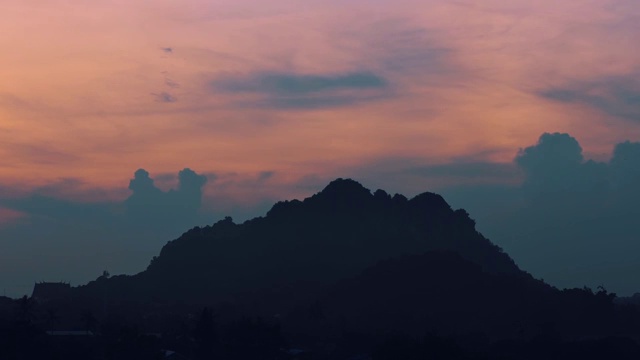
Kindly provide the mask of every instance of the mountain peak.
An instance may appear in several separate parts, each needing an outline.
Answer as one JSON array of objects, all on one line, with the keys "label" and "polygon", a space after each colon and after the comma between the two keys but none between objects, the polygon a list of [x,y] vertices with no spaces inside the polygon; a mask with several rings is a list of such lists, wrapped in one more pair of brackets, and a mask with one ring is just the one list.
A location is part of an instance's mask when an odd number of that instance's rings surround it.
[{"label": "mountain peak", "polygon": [[[301,281],[332,282],[345,277],[354,276],[360,271],[379,260],[400,255],[420,254],[433,250],[446,250],[458,252],[462,257],[482,267],[483,271],[525,276],[512,259],[475,230],[474,223],[465,212],[454,212],[439,194],[423,193],[409,200],[398,193],[392,197],[382,189],[373,193],[358,182],[351,179],[338,178],[330,183],[321,191],[303,201],[293,200],[280,202],[274,205],[264,218],[256,218],[237,225],[229,217],[203,229],[195,229],[168,243],[145,272],[130,281],[141,283],[139,296],[162,296],[170,298],[221,299],[236,292],[248,291],[259,286],[285,286]],[[219,284],[213,288],[193,287],[172,294],[168,289],[184,286],[179,279],[198,279],[204,283]],[[167,283],[167,291],[157,288],[138,279],[153,279],[153,284]]]},{"label": "mountain peak", "polygon": [[338,195],[346,196],[353,195],[357,194],[363,196],[363,195],[370,196],[371,194],[370,190],[366,188],[361,184],[353,179],[348,179],[339,178],[332,181],[318,194],[323,195],[335,196]]},{"label": "mountain peak", "polygon": [[360,208],[370,202],[373,198],[372,192],[355,180],[339,178],[332,181],[320,192],[305,200],[304,202],[332,210]]}]

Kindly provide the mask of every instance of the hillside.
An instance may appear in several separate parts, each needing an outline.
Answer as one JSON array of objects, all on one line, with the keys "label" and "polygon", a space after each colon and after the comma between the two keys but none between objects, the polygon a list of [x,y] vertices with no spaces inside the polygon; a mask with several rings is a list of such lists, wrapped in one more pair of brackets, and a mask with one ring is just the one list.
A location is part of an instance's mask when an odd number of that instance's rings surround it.
[{"label": "hillside", "polygon": [[193,228],[177,239],[166,244],[144,272],[133,276],[119,276],[94,282],[80,288],[82,294],[103,294],[103,286],[109,286],[109,297],[145,300],[174,300],[207,302],[228,300],[244,294],[305,285],[315,289],[358,274],[363,270],[381,260],[404,255],[420,254],[432,250],[448,250],[456,252],[489,273],[506,274],[526,278],[531,277],[519,269],[510,257],[475,230],[475,223],[464,210],[453,210],[440,195],[426,192],[410,199],[398,194],[392,196],[380,189],[373,193],[354,180],[336,179],[320,192],[302,201],[295,200],[276,203],[265,216],[236,225],[229,217],[211,226]]},{"label": "hillside", "polygon": [[[507,354],[504,359],[529,359],[534,348],[541,355],[532,358],[547,358],[551,354],[590,354],[588,348],[599,349],[593,354],[605,354],[618,349],[633,358],[640,350],[634,340],[640,333],[640,313],[636,307],[615,305],[614,296],[602,289],[594,293],[590,288],[559,290],[519,269],[509,256],[476,231],[474,222],[464,210],[453,210],[440,195],[426,192],[410,199],[398,194],[392,196],[381,190],[372,192],[353,180],[337,179],[317,194],[303,200],[279,202],[264,216],[238,224],[227,218],[204,228],[194,228],[166,244],[144,272],[131,276],[103,276],[88,284],[74,289],[70,302],[42,304],[60,309],[67,323],[82,328],[77,319],[92,313],[103,323],[129,323],[146,332],[166,334],[188,352],[197,352],[197,343],[179,340],[208,323],[209,337],[214,335],[214,323],[228,336],[243,336],[242,341],[223,337],[210,341],[225,352],[225,341],[233,341],[240,349],[255,341],[254,336],[265,336],[280,350],[283,340],[303,346],[323,358],[351,359],[357,354],[382,352],[388,339],[401,338],[387,358],[395,358],[394,351],[431,352],[438,348],[488,354]],[[238,318],[244,330],[236,332]]]},{"label": "hillside", "polygon": [[380,334],[399,331],[406,334],[419,335],[426,332],[450,335],[481,334],[495,338],[530,338],[542,335],[552,330],[554,334],[574,338],[592,337],[615,333],[616,321],[616,311],[612,303],[613,296],[604,292],[594,293],[587,289],[557,290],[538,280],[499,273],[487,273],[478,265],[461,257],[458,253],[450,251],[431,251],[420,255],[408,255],[382,261],[368,268],[357,276],[339,282],[324,293],[309,307],[297,313],[293,313],[290,320],[297,326],[295,333],[313,333],[313,329],[346,326],[352,331]]}]

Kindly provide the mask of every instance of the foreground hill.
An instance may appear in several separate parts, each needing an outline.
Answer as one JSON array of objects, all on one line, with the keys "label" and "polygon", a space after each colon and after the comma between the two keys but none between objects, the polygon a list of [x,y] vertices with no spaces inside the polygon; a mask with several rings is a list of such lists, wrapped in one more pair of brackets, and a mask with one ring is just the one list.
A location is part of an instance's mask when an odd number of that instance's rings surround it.
[{"label": "foreground hill", "polygon": [[453,210],[440,195],[426,192],[410,199],[398,194],[391,196],[380,189],[374,193],[352,180],[337,179],[320,192],[307,199],[279,202],[264,216],[236,225],[229,217],[211,226],[192,229],[164,246],[159,256],[153,259],[147,270],[134,276],[121,276],[95,281],[79,289],[84,294],[103,295],[108,285],[109,298],[166,301],[215,302],[234,299],[247,294],[265,291],[273,294],[276,289],[316,290],[357,274],[378,261],[403,255],[422,254],[431,250],[450,250],[477,265],[484,271],[494,274],[506,274],[525,279],[532,279],[529,275],[519,269],[510,257],[475,230],[475,223],[464,210]]}]

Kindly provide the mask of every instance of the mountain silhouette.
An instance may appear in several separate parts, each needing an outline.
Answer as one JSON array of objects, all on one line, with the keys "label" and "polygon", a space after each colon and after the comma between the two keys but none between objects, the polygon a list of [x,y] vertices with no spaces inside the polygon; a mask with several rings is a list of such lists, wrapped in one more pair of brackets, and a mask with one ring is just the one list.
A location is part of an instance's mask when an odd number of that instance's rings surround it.
[{"label": "mountain silhouette", "polygon": [[97,313],[103,307],[139,309],[177,304],[218,305],[219,313],[280,319],[289,333],[309,342],[350,331],[377,333],[396,331],[418,336],[428,331],[443,333],[480,333],[493,339],[567,336],[576,339],[634,332],[640,316],[635,310],[624,310],[614,304],[615,295],[601,289],[595,293],[589,289],[558,290],[520,269],[509,256],[475,229],[475,223],[463,209],[453,210],[440,195],[426,192],[409,199],[400,194],[390,195],[382,190],[372,192],[354,180],[338,178],[318,193],[306,199],[278,202],[265,215],[237,224],[228,217],[210,226],[193,228],[164,246],[145,271],[135,275],[106,276],[74,289],[74,302],[93,303]]},{"label": "mountain silhouette", "polygon": [[[615,296],[601,287],[595,292],[588,288],[559,290],[521,270],[509,256],[476,230],[474,221],[464,209],[453,210],[441,196],[427,191],[410,199],[400,194],[391,195],[382,190],[372,192],[351,179],[337,179],[308,199],[277,202],[265,215],[238,224],[228,217],[210,226],[193,228],[165,245],[144,271],[134,275],[102,276],[85,285],[69,289],[66,284],[35,284],[34,297],[11,301],[0,307],[0,332],[13,333],[15,328],[39,328],[42,336],[46,327],[99,331],[98,338],[117,348],[125,340],[140,352],[171,348],[204,360],[226,353],[230,359],[255,358],[256,354],[270,353],[274,359],[294,359],[302,353],[317,358],[355,359],[371,353],[377,359],[407,358],[514,359],[547,358],[551,355],[568,354],[568,358],[600,358],[602,354],[617,353],[621,359],[638,358],[640,347],[632,340],[640,334],[640,310],[630,299],[615,300]],[[64,287],[64,297],[53,290]],[[38,339],[27,334],[24,339]]]},{"label": "mountain silhouette", "polygon": [[332,284],[339,280],[356,275],[378,261],[403,255],[422,254],[431,250],[447,250],[459,253],[463,258],[476,264],[489,273],[509,274],[524,278],[532,278],[528,274],[520,270],[509,256],[476,231],[474,222],[464,210],[453,210],[440,195],[427,192],[410,199],[398,194],[391,196],[381,189],[373,193],[354,180],[338,179],[333,181],[320,192],[302,201],[297,200],[278,202],[263,216],[236,225],[229,217],[210,226],[195,227],[164,246],[145,271],[133,276],[116,276],[109,279],[101,278],[78,289],[84,294],[102,294],[104,285],[108,283],[110,297],[144,300],[158,299],[199,301],[206,302],[227,300],[243,294],[264,290],[268,291],[303,284],[318,288]]},{"label": "mountain silhouette", "polygon": [[[612,302],[613,296],[603,291],[595,294],[587,289],[558,290],[537,279],[502,273],[490,273],[482,270],[482,266],[465,259],[456,252],[437,250],[418,255],[407,255],[381,261],[354,277],[340,281],[322,294],[310,307],[300,309],[289,318],[296,333],[311,333],[314,328],[347,326],[350,331],[367,332],[381,334],[396,331],[417,336],[426,332],[444,334],[482,334],[493,338],[534,337],[542,335],[552,327],[555,334],[576,338],[601,336],[615,332],[615,310]],[[316,317],[308,314],[322,313],[321,321]]]}]

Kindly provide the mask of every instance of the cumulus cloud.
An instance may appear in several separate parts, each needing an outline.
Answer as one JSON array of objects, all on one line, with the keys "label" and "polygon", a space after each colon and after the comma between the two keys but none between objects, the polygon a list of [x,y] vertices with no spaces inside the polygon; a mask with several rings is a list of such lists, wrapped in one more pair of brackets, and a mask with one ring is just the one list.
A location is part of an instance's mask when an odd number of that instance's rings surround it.
[{"label": "cumulus cloud", "polygon": [[[91,202],[68,199],[69,186],[81,187],[82,183],[71,178],[50,186],[39,188],[27,195],[0,198],[0,263],[12,263],[12,272],[22,274],[14,279],[22,279],[22,286],[33,281],[35,275],[39,281],[49,274],[58,274],[55,279],[81,283],[92,279],[106,268],[115,273],[134,273],[142,270],[163,245],[191,227],[212,222],[201,210],[204,187],[208,178],[186,167],[177,174],[178,184],[173,188],[165,191],[157,187],[152,176],[144,169],[137,170],[129,183],[129,196],[123,201],[105,201]],[[24,257],[31,260],[23,262],[14,262]],[[7,280],[0,273],[0,282]]]},{"label": "cumulus cloud", "polygon": [[640,214],[640,169],[640,143],[628,141],[615,145],[612,158],[607,162],[599,162],[584,158],[579,142],[568,134],[556,133],[544,133],[537,143],[519,150],[513,162],[525,174],[521,186],[472,186],[446,188],[441,191],[454,207],[465,207],[476,220],[480,231],[510,253],[522,268],[560,287],[603,285],[609,289],[626,295],[640,290],[640,282],[632,275],[640,271],[640,263],[635,255],[640,249],[640,228],[636,225]]},{"label": "cumulus cloud", "polygon": [[187,212],[194,212],[201,206],[202,200],[202,189],[208,180],[204,175],[200,175],[190,169],[186,168],[178,173],[179,183],[177,191],[173,192],[174,196],[182,205],[181,209]]},{"label": "cumulus cloud", "polygon": [[178,173],[178,184],[177,189],[171,189],[165,192],[155,186],[154,182],[146,170],[140,169],[135,172],[134,178],[130,180],[129,188],[134,193],[124,202],[129,215],[136,221],[151,220],[166,220],[181,223],[186,220],[195,216],[201,205],[202,199],[202,187],[207,183],[207,177],[198,174],[190,169],[186,168]]},{"label": "cumulus cloud", "polygon": [[548,192],[552,193],[572,191],[589,191],[602,184],[606,181],[606,165],[589,160],[585,162],[582,153],[582,149],[577,140],[568,134],[554,133],[555,134],[545,133],[539,139],[537,144],[520,150],[514,161],[525,172],[526,176],[523,188],[528,191],[535,193],[541,193]]},{"label": "cumulus cloud", "polygon": [[576,139],[567,134],[554,133],[554,134],[545,133],[540,138],[537,144],[520,150],[515,159],[516,164],[526,172],[526,178],[523,184],[523,189],[537,194],[546,193],[582,193],[586,196],[592,196],[597,192],[611,194],[622,192],[629,194],[634,193],[639,190],[640,178],[640,143],[627,141],[615,145],[611,160],[607,162],[600,162],[584,159],[581,147]]},{"label": "cumulus cloud", "polygon": [[[477,222],[479,231],[506,250],[522,268],[559,287],[602,286],[625,295],[638,291],[640,283],[634,276],[640,269],[636,255],[640,250],[638,220],[640,213],[640,142],[622,142],[614,146],[611,159],[603,163],[586,158],[578,139],[563,133],[544,133],[534,143],[514,152],[513,163],[506,164],[466,159],[430,165],[417,158],[395,158],[343,169],[337,174],[301,174],[297,182],[272,170],[243,174],[232,173],[200,174],[187,168],[176,174],[151,174],[143,169],[137,170],[129,182],[129,194],[125,201],[92,203],[55,198],[56,190],[67,194],[69,189],[83,185],[71,179],[29,195],[0,199],[0,208],[4,214],[20,214],[20,222],[0,226],[0,262],[20,258],[17,248],[22,248],[24,257],[33,256],[33,249],[48,249],[38,254],[39,264],[29,264],[29,272],[47,273],[58,264],[74,264],[85,272],[60,274],[60,279],[82,282],[94,277],[82,274],[99,274],[104,266],[114,273],[125,272],[131,273],[141,270],[162,245],[192,226],[211,223],[217,218],[229,215],[242,219],[263,215],[276,200],[305,197],[319,190],[335,177],[353,177],[372,189],[379,188],[412,196],[425,191],[438,191],[454,208],[465,208]],[[216,185],[205,189],[205,185],[214,181]],[[17,263],[12,267],[28,266]]]},{"label": "cumulus cloud", "polygon": [[[496,163],[470,159],[454,159],[449,163],[429,164],[427,160],[414,157],[379,159],[370,163],[343,170],[340,176],[353,177],[372,189],[379,188],[412,196],[425,191],[441,193],[453,208],[465,208],[477,222],[478,230],[509,253],[523,269],[559,287],[604,286],[608,289],[624,295],[640,291],[640,281],[635,276],[640,270],[640,263],[636,255],[640,250],[640,228],[637,224],[640,214],[640,142],[625,141],[614,146],[610,161],[596,161],[586,156],[577,138],[565,133],[544,133],[534,143],[515,150],[512,163]],[[301,185],[317,189],[332,178],[323,175],[305,178]]]},{"label": "cumulus cloud", "polygon": [[142,169],[138,169],[134,174],[134,178],[130,180],[129,186],[128,188],[133,191],[132,197],[149,194],[153,195],[161,191],[155,187],[153,179],[150,178],[149,174],[146,170]]},{"label": "cumulus cloud", "polygon": [[131,196],[124,201],[129,214],[136,214],[140,216],[151,215],[157,212],[165,213],[168,209],[163,204],[165,194],[153,184],[154,182],[147,171],[143,169],[139,169],[134,173],[134,178],[130,180],[129,189],[133,192]]},{"label": "cumulus cloud", "polygon": [[52,185],[37,188],[30,194],[20,197],[0,199],[0,205],[12,210],[21,212],[28,215],[45,217],[49,219],[68,219],[80,222],[90,223],[98,227],[120,224],[124,230],[136,231],[140,228],[146,228],[150,226],[161,228],[166,226],[175,228],[189,226],[196,223],[198,211],[202,204],[202,190],[208,178],[186,167],[178,173],[178,183],[176,188],[164,191],[155,186],[154,180],[146,170],[138,169],[129,183],[130,195],[121,203],[108,201],[88,202],[69,199],[69,187],[74,185],[77,189],[83,184],[77,180],[67,179]]},{"label": "cumulus cloud", "polygon": [[627,188],[629,187],[636,191],[640,190],[640,143],[627,141],[615,146],[613,154],[613,157],[610,162],[610,168],[613,185],[619,188]]}]

